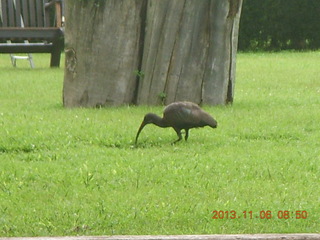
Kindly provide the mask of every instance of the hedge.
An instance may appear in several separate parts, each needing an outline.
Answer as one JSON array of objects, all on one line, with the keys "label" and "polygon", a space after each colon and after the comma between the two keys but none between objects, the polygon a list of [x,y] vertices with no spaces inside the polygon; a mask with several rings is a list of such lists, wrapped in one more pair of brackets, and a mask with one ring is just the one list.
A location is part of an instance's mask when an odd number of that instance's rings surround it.
[{"label": "hedge", "polygon": [[241,16],[239,34],[239,51],[269,50],[273,51],[290,49],[299,50],[312,50],[320,48],[320,0],[244,0]]}]

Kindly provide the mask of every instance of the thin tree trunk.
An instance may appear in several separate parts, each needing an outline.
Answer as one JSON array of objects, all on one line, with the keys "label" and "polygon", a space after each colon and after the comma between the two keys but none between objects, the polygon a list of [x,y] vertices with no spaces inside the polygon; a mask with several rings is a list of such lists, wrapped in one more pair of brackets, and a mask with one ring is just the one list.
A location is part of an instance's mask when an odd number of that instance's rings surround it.
[{"label": "thin tree trunk", "polygon": [[225,1],[213,1],[211,5],[210,11],[212,14],[210,26],[211,26],[210,35],[210,47],[206,71],[204,79],[203,90],[203,103],[214,105],[219,104],[233,103],[234,94],[236,61],[236,57],[238,38],[238,34],[240,15],[240,10],[242,5],[242,1],[234,0]]}]

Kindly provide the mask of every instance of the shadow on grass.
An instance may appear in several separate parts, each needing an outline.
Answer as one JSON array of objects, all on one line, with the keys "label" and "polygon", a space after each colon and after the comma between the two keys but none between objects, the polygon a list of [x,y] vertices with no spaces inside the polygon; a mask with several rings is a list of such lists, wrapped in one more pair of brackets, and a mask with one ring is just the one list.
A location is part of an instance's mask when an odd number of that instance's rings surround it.
[{"label": "shadow on grass", "polygon": [[34,145],[30,144],[31,145],[19,146],[11,146],[13,147],[0,146],[0,153],[31,153],[37,151],[36,147]]},{"label": "shadow on grass", "polygon": [[162,139],[158,141],[141,141],[136,144],[131,139],[129,142],[125,141],[113,141],[115,142],[109,141],[100,141],[97,145],[101,146],[102,147],[112,148],[123,149],[149,149],[149,148],[174,146],[177,145],[182,144],[182,142],[179,142],[175,144],[171,144],[173,143],[169,141],[164,139],[162,141]]}]

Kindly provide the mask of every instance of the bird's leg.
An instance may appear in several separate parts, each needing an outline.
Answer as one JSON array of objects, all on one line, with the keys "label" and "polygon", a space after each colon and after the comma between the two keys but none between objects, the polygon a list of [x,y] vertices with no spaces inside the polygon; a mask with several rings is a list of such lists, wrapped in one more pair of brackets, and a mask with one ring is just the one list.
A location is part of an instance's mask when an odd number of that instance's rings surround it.
[{"label": "bird's leg", "polygon": [[171,144],[174,144],[182,139],[181,129],[178,129],[174,128],[174,129],[176,132],[178,136],[178,139]]},{"label": "bird's leg", "polygon": [[189,134],[189,129],[185,129],[185,141],[187,141]]}]

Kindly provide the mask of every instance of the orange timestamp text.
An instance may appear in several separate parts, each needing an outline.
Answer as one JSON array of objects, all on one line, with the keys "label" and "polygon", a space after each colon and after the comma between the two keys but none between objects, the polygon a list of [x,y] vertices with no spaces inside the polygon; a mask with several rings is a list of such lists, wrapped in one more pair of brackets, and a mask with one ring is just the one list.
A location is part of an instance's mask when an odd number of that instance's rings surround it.
[{"label": "orange timestamp text", "polygon": [[215,210],[211,212],[213,213],[212,219],[240,219],[238,218],[247,219],[270,219],[274,218],[281,219],[307,219],[308,215],[308,212],[304,210],[298,210],[294,211],[284,210],[274,211],[274,212],[270,210],[262,210],[256,213],[252,211],[246,211],[238,212],[234,210],[227,211],[219,210]]}]

